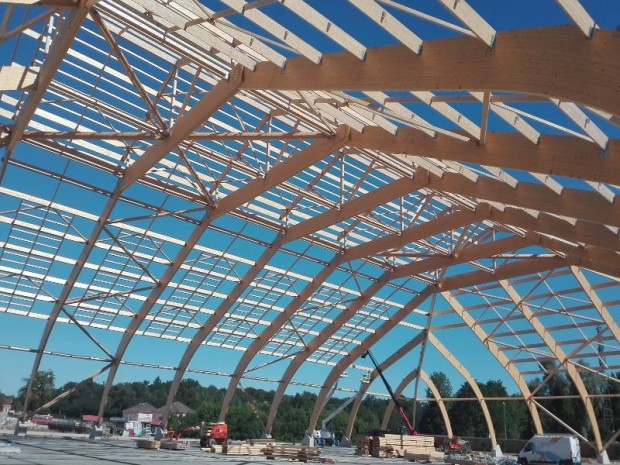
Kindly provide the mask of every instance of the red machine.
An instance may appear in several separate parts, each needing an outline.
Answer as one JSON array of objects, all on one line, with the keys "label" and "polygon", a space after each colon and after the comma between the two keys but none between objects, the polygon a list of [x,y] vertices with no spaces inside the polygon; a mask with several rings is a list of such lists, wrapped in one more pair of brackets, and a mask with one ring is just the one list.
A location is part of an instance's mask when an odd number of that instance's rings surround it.
[{"label": "red machine", "polygon": [[376,369],[378,373],[385,385],[387,390],[391,397],[394,404],[398,410],[401,416],[404,426],[407,430],[410,435],[417,435],[417,433],[414,429],[409,420],[406,412],[394,394],[391,388],[384,375],[382,370],[369,350],[362,355],[362,358],[369,356]]},{"label": "red machine", "polygon": [[199,431],[201,430],[200,426],[190,426],[192,427],[187,427],[180,429],[176,434],[174,430],[170,429],[167,430],[166,439],[170,440],[177,439],[177,440],[194,432]]},{"label": "red machine", "polygon": [[227,424],[223,422],[212,423],[208,423],[202,422],[201,428],[200,447],[206,447],[211,446],[215,444],[227,444],[228,440],[228,433]]},{"label": "red machine", "polygon": [[471,446],[468,441],[464,440],[457,436],[453,436],[453,437],[445,439],[443,443],[443,448],[445,453],[468,454],[471,450]]}]

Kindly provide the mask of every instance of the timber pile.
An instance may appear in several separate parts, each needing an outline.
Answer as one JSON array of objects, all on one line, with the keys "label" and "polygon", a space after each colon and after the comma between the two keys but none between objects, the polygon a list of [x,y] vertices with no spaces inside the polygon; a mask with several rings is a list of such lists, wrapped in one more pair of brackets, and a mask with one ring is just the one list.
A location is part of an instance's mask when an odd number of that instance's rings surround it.
[{"label": "timber pile", "polygon": [[377,458],[384,458],[403,457],[408,460],[431,461],[437,461],[443,459],[443,453],[436,452],[434,446],[434,436],[413,435],[415,436],[383,433],[380,433],[372,436],[364,435],[358,435],[356,438],[356,455],[366,456],[370,455]]},{"label": "timber pile", "polygon": [[152,449],[155,450],[160,448],[160,441],[148,439],[136,439],[136,444],[138,448],[148,449]]},{"label": "timber pile", "polygon": [[202,448],[202,450],[206,452],[210,452],[218,454],[225,454],[227,449],[227,445],[226,445],[215,444],[207,448]]},{"label": "timber pile", "polygon": [[371,455],[372,441],[372,436],[364,434],[358,434],[355,439],[356,450],[354,455],[367,456]]},{"label": "timber pile", "polygon": [[[318,447],[311,447],[299,445],[282,444],[274,443],[273,440],[255,439],[247,442],[234,442],[223,447],[219,445],[223,454],[234,456],[262,456],[270,460],[280,459],[292,461],[309,462],[334,463],[333,460],[320,457],[321,449]],[[218,446],[212,446],[211,450],[214,451],[213,448]]]},{"label": "timber pile", "polygon": [[318,447],[312,447],[296,445],[276,444],[271,443],[264,448],[264,452],[267,459],[275,460],[276,458],[281,459],[304,462],[321,462],[320,457],[321,449]]},{"label": "timber pile", "polygon": [[234,443],[228,445],[224,453],[228,455],[234,455],[238,456],[242,455],[251,456],[259,456],[264,455],[264,451],[267,446],[263,444],[241,443]]},{"label": "timber pile", "polygon": [[162,439],[160,442],[160,449],[179,450],[186,450],[189,444],[188,441],[184,441],[175,439]]},{"label": "timber pile", "polygon": [[416,453],[404,452],[403,456],[407,461],[430,462],[443,462],[445,456],[444,452],[434,450],[427,453]]}]

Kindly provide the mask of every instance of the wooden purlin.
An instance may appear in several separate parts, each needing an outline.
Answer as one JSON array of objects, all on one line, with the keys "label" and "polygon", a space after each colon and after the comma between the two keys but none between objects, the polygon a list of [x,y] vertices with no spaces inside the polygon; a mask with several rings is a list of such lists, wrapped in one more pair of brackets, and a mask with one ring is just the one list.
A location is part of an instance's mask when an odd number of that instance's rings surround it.
[{"label": "wooden purlin", "polygon": [[[140,158],[130,165],[119,180],[113,196],[106,207],[106,214],[99,220],[98,227],[103,228],[106,223],[122,192],[128,188],[144,175],[172,150],[178,146],[188,134],[192,132],[221,107],[227,99],[236,93],[236,89],[242,78],[242,69],[238,66],[228,80],[224,79],[214,86],[211,91],[205,95],[186,113],[179,118],[171,129],[168,137],[152,145]],[[109,371],[100,402],[98,417],[101,422],[110,391],[121,360],[138,327],[167,286],[182,263],[201,236],[204,227],[210,223],[208,214],[194,230],[177,256],[173,266],[169,266],[160,279],[158,287],[151,291],[151,298],[146,300],[139,310],[120,342],[116,350],[114,361]],[[89,255],[93,245],[84,247],[85,260]],[[100,234],[95,227],[93,244]],[[65,304],[63,298],[59,305]]]},{"label": "wooden purlin", "polygon": [[0,176],[1,181],[5,171],[7,160],[21,139],[23,133],[27,128],[48,87],[52,81],[65,56],[91,8],[97,1],[80,1],[77,8],[65,9],[66,13],[59,27],[58,33],[54,39],[48,55],[42,65],[33,85],[34,89],[29,93],[24,103],[15,116],[6,148]]},{"label": "wooden purlin", "polygon": [[377,328],[374,333],[370,335],[341,359],[338,362],[331,370],[323,384],[315,402],[308,425],[308,430],[311,431],[315,429],[323,406],[327,398],[328,392],[344,370],[375,344],[379,339],[383,337],[401,321],[404,319],[407,314],[416,309],[430,297],[434,291],[434,286],[428,285],[402,308],[397,310],[390,319]]},{"label": "wooden purlin", "polygon": [[[394,392],[398,399],[405,385],[418,375],[427,385],[432,392],[438,404],[449,436],[452,436],[452,429],[445,405],[437,388],[430,377],[422,370],[415,369],[408,375],[403,378],[403,382],[398,386]],[[345,437],[351,438],[352,433],[357,414],[365,394],[378,375],[376,368],[370,374],[370,380],[362,380],[357,396],[353,403],[345,432]],[[415,339],[412,339],[396,351],[380,365],[382,370],[386,369],[398,360],[409,353],[413,349],[417,346]],[[393,404],[390,398],[389,404]],[[390,416],[386,411],[386,417]],[[382,424],[381,429],[385,429]],[[388,407],[391,412],[391,408]]]},{"label": "wooden purlin", "polygon": [[535,404],[528,400],[531,396],[531,392],[524,378],[520,373],[515,364],[511,361],[499,350],[499,346],[491,339],[482,327],[481,322],[474,319],[465,309],[456,297],[448,291],[440,293],[442,296],[455,312],[478,338],[506,371],[511,376],[526,402],[531,417],[534,424],[535,431],[541,435],[543,431],[542,424],[537,410]]}]

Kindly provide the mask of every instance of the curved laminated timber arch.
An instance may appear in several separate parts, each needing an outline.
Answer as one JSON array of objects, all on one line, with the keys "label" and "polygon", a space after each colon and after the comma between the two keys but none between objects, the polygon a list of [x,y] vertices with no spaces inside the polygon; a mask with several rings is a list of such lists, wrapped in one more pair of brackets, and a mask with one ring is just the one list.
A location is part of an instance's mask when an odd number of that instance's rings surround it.
[{"label": "curved laminated timber arch", "polygon": [[[617,87],[618,63],[608,61],[604,54],[620,52],[618,37],[611,31],[595,31],[590,39],[586,39],[575,27],[555,27],[498,33],[491,54],[488,47],[471,37],[464,37],[425,42],[423,55],[414,54],[403,45],[368,50],[364,62],[358,61],[346,53],[323,56],[321,64],[317,65],[304,59],[288,60],[285,71],[269,63],[263,63],[243,82],[242,89],[320,90],[344,90],[353,88],[368,91],[403,90],[431,90],[507,91],[552,97],[589,106],[614,114],[620,113],[620,97],[607,92]],[[547,56],[554,56],[554,61],[549,60]],[[558,69],[566,71],[560,75]]]},{"label": "curved laminated timber arch", "polygon": [[537,434],[542,434],[543,430],[539,414],[535,404],[532,402],[530,389],[516,367],[503,353],[499,351],[497,344],[492,341],[489,336],[475,321],[465,310],[463,306],[454,298],[450,292],[443,292],[442,296],[449,304],[454,311],[461,317],[464,322],[487,348],[497,360],[500,365],[503,366],[512,378],[526,402],[533,424],[535,430]]},{"label": "curved laminated timber arch", "polygon": [[[346,142],[348,135],[348,128],[343,125],[338,131],[335,137],[331,139],[318,141],[298,154],[272,169],[263,179],[259,179],[247,184],[229,196],[219,204],[217,208],[207,214],[192,234],[191,238],[173,262],[168,270],[168,274],[164,279],[169,281],[187,257],[190,250],[197,242],[212,221],[240,206],[255,196],[275,185],[283,181],[288,177],[332,153]],[[176,376],[171,386],[169,398],[166,405],[166,417],[173,400],[180,380],[190,359],[204,336],[211,331],[217,322],[217,318],[225,313],[236,295],[240,294],[244,286],[248,285],[256,274],[277,250],[281,239],[277,239],[256,263],[232,293],[228,300],[222,303],[189,344],[179,367],[176,371]],[[122,356],[138,327],[150,310],[151,306],[162,292],[161,285],[146,301],[143,307],[126,333],[117,350],[116,360]],[[109,374],[102,400],[99,415],[101,417],[115,374],[114,368]]]},{"label": "curved laminated timber arch", "polygon": [[[431,391],[438,404],[446,430],[448,436],[453,436],[452,429],[447,410],[440,393],[432,379],[423,370],[415,369],[410,374],[405,377],[394,392],[396,396],[400,396],[404,388],[414,379],[419,376]],[[379,374],[376,368],[369,373],[367,378],[362,378],[357,396],[353,402],[344,436],[351,439],[356,417],[365,394]],[[380,364],[381,371],[384,371],[399,359],[406,355],[419,344],[419,340],[415,338],[408,342]],[[393,403],[391,399],[381,426],[381,430],[386,430],[388,421],[393,409]]]},{"label": "curved laminated timber arch", "polygon": [[[481,408],[488,429],[492,447],[495,447],[497,443],[494,426],[487,406],[483,395],[475,381],[469,372],[458,361],[451,352],[432,335],[429,335],[429,341],[464,378],[472,390]],[[447,414],[444,402],[433,383],[428,383],[431,378],[424,379],[422,376],[422,371],[420,371],[420,378],[424,380],[430,388],[440,407],[448,436],[452,436],[452,429]],[[396,396],[400,396],[404,390],[418,375],[418,369],[405,376],[394,392]],[[390,400],[382,421],[381,429],[387,428],[390,417],[395,406],[392,400]]]},{"label": "curved laminated timber arch", "polygon": [[[312,431],[342,372],[359,369],[358,358],[371,347],[381,349],[386,369],[406,353],[420,348],[420,365],[404,377],[387,370],[399,393],[414,379],[421,379],[434,394],[450,435],[449,409],[428,376],[431,356],[443,356],[473,388],[495,445],[496,439],[486,400],[476,385],[476,367],[468,366],[446,340],[451,331],[471,331],[476,349],[491,355],[527,405],[536,432],[542,432],[540,393],[551,376],[567,375],[583,405],[592,431],[587,440],[602,458],[616,434],[599,418],[581,371],[606,379],[620,369],[620,332],[617,321],[620,262],[620,63],[619,12],[599,1],[586,7],[578,0],[547,2],[526,13],[541,27],[523,28],[515,18],[526,16],[520,1],[496,9],[445,0],[414,9],[397,0],[342,1],[339,11],[303,0],[217,2],[148,0],[44,1],[6,0],[0,3],[0,41],[12,61],[0,65],[0,305],[0,350],[31,354],[23,416],[29,414],[36,375],[41,369],[70,366],[71,373],[87,373],[80,383],[105,378],[98,416],[103,420],[111,391],[129,367],[170,375],[171,385],[163,411],[165,423],[184,376],[221,379],[228,386],[219,417],[223,422],[242,380],[276,389],[265,429],[271,433],[279,405],[291,384],[316,389],[318,397],[307,426]],[[350,436],[367,384],[356,386],[342,378],[337,389],[358,391],[346,429]],[[144,338],[158,340],[166,355],[140,351]],[[571,432],[576,429],[551,413],[554,420]],[[42,408],[72,394],[70,388]],[[63,340],[81,341],[68,350]],[[496,29],[508,19],[511,30]]]},{"label": "curved laminated timber arch", "polygon": [[600,435],[600,431],[597,419],[593,408],[592,401],[588,394],[587,389],[581,377],[574,366],[570,362],[569,354],[565,354],[563,350],[558,346],[552,335],[545,331],[544,327],[539,320],[510,283],[503,280],[499,282],[510,298],[523,314],[530,323],[536,332],[555,356],[570,378],[577,390],[581,399],[584,404],[589,421],[593,431],[595,445],[597,451],[602,452],[603,446]]},{"label": "curved laminated timber arch", "polygon": [[[135,164],[128,168],[118,182],[116,187],[99,218],[97,225],[92,231],[89,239],[83,249],[52,311],[42,335],[34,364],[27,388],[23,409],[24,414],[27,411],[36,374],[39,369],[42,356],[51,332],[58,317],[82,269],[84,263],[92,251],[94,244],[101,235],[104,227],[124,190],[149,170],[171,150],[183,140],[195,127],[208,118],[228,99],[235,93],[242,77],[242,69],[238,67],[232,71],[230,78],[221,81],[186,114],[178,120],[172,129],[169,137],[150,147]],[[114,358],[110,374],[114,371],[120,359]],[[11,147],[10,141],[6,149],[8,158]],[[188,244],[186,250],[192,245]],[[106,391],[110,389],[106,385]]]}]

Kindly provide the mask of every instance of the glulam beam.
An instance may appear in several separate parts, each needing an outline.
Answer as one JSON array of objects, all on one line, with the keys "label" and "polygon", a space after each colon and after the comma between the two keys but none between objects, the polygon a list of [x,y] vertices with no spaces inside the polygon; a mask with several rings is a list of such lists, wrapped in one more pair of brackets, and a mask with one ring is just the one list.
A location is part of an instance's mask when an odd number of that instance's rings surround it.
[{"label": "glulam beam", "polygon": [[473,37],[464,37],[425,41],[423,54],[417,55],[404,45],[387,46],[368,50],[364,62],[346,52],[323,55],[320,66],[305,59],[289,59],[284,70],[270,63],[259,63],[255,71],[244,81],[243,88],[249,90],[265,89],[343,91],[354,89],[365,91],[468,91],[493,92],[498,90],[554,97],[593,107],[614,114],[620,114],[620,94],[616,78],[620,73],[620,62],[611,58],[620,56],[620,37],[613,31],[595,30],[589,40],[576,26],[555,26],[542,28],[498,32],[492,54],[486,44]]}]

